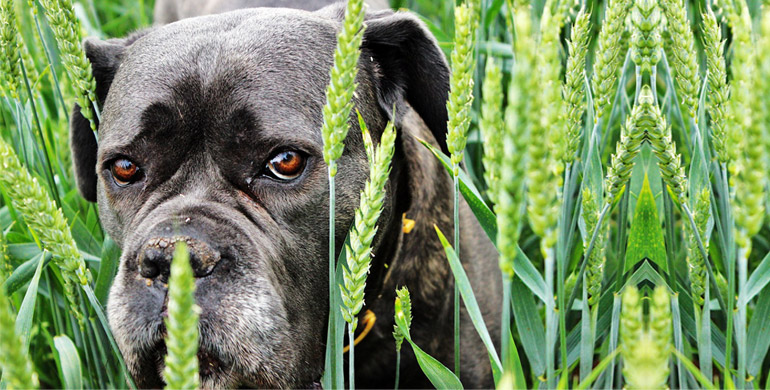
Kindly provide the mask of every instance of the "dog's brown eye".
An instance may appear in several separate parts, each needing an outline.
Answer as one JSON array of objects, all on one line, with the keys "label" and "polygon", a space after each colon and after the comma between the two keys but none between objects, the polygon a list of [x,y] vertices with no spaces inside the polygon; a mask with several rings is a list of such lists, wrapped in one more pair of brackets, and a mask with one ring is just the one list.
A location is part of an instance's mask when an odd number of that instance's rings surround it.
[{"label": "dog's brown eye", "polygon": [[127,159],[117,159],[112,163],[111,170],[114,179],[118,185],[123,186],[127,185],[137,180],[139,175],[139,169],[136,164],[131,161]]},{"label": "dog's brown eye", "polygon": [[270,173],[277,178],[284,180],[291,180],[297,178],[301,173],[305,165],[305,157],[297,151],[284,151],[277,154],[268,161],[267,166]]}]

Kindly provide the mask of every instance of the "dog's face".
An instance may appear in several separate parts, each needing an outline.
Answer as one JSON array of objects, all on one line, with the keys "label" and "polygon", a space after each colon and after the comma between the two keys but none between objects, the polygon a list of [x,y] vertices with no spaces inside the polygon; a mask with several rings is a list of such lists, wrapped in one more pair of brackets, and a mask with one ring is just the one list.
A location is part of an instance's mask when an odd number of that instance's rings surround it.
[{"label": "dog's face", "polygon": [[[72,122],[72,147],[80,189],[86,198],[97,201],[104,227],[123,249],[120,267],[110,293],[108,308],[110,324],[131,372],[141,387],[162,385],[167,287],[170,262],[176,243],[184,240],[190,250],[200,314],[200,373],[203,387],[309,387],[322,376],[328,309],[328,182],[321,135],[322,111],[342,8],[336,6],[314,13],[293,10],[259,9],[185,20],[122,40],[86,41],[86,51],[93,64],[99,97],[104,102],[98,147],[77,107]],[[447,67],[433,40],[412,16],[388,12],[369,15],[355,103],[377,140],[388,118],[408,101],[438,135],[445,131]],[[343,242],[369,169],[358,126],[351,128],[337,178],[337,243]],[[381,225],[398,223],[396,188],[390,183]]]}]

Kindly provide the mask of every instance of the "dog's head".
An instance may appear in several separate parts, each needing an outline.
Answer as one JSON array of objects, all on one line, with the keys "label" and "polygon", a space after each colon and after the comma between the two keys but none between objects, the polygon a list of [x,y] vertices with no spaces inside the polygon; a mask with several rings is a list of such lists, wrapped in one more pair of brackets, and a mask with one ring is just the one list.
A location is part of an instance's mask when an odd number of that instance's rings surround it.
[{"label": "dog's head", "polygon": [[[200,374],[204,387],[298,387],[311,385],[322,374],[328,307],[328,172],[322,156],[322,108],[343,7],[334,6],[314,13],[279,9],[255,9],[186,20],[121,39],[85,41],[86,52],[93,65],[98,97],[103,104],[98,145],[86,121],[75,106],[71,126],[71,142],[79,189],[86,199],[97,202],[104,227],[124,250],[108,303],[109,322],[129,368],[141,386],[160,386],[165,335],[164,320],[169,265],[176,242],[187,242],[196,279],[196,299],[200,308]],[[354,102],[377,140],[388,119],[401,120],[399,113],[414,109],[444,146],[448,66],[434,40],[414,16],[387,11],[368,14]],[[359,194],[368,175],[367,160],[357,121],[351,116],[351,127],[337,177],[337,244],[341,244],[352,221]],[[393,179],[388,186],[382,226],[400,224],[404,192]],[[391,179],[402,170],[396,160]],[[397,150],[397,160],[410,157]]]}]

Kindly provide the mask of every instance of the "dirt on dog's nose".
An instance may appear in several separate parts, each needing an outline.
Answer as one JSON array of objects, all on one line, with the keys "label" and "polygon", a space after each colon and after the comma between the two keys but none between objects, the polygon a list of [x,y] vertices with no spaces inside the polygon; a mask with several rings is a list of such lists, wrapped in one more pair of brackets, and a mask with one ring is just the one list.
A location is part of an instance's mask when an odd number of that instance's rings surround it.
[{"label": "dirt on dog's nose", "polygon": [[209,275],[221,258],[220,252],[216,250],[206,243],[186,236],[176,236],[172,237],[162,237],[150,238],[140,251],[139,264],[139,272],[142,277],[153,279],[160,277],[161,282],[166,283],[168,279],[171,261],[173,257],[175,249],[177,243],[182,242],[186,243],[190,257],[190,261],[195,277],[201,278]]}]

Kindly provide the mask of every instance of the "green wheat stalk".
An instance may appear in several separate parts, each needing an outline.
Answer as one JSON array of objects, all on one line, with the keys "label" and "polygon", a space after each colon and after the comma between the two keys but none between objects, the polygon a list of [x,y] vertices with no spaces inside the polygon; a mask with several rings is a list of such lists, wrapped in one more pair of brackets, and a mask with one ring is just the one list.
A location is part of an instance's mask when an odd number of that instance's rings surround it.
[{"label": "green wheat stalk", "polygon": [[5,280],[9,276],[13,269],[10,262],[10,258],[8,252],[7,241],[4,232],[0,228],[0,279]]},{"label": "green wheat stalk", "polygon": [[554,281],[556,253],[555,249],[558,235],[559,212],[561,205],[561,191],[564,166],[557,156],[564,154],[566,143],[560,130],[564,128],[561,89],[561,60],[559,56],[561,23],[559,15],[551,15],[551,0],[545,6],[540,22],[540,42],[535,63],[539,92],[534,94],[535,108],[539,113],[539,119],[533,123],[528,140],[526,173],[527,187],[527,217],[531,228],[540,239],[540,249],[544,259],[544,270],[547,293],[545,317],[546,339],[550,345],[546,349],[546,378],[548,387],[553,386],[556,375],[554,365],[554,349],[549,343],[556,338],[555,333],[558,328],[555,324],[557,311],[554,305]]},{"label": "green wheat stalk", "polygon": [[197,356],[198,348],[198,321],[200,309],[195,303],[195,281],[186,244],[182,242],[177,242],[173,259],[171,264],[168,287],[168,316],[165,322],[167,331],[166,346],[168,351],[165,360],[164,377],[167,389],[195,389],[199,387],[198,360]]},{"label": "green wheat stalk", "polygon": [[560,203],[556,189],[561,186],[561,172],[564,168],[555,159],[555,151],[565,147],[560,137],[554,135],[556,128],[561,125],[561,118],[560,73],[561,69],[559,55],[559,22],[550,16],[550,7],[546,6],[541,21],[541,39],[536,60],[540,93],[535,94],[536,107],[539,111],[539,119],[534,122],[528,140],[526,175],[527,181],[527,215],[531,228],[541,239],[541,250],[546,258],[556,243],[556,232]]},{"label": "green wheat stalk", "polygon": [[14,7],[14,2],[11,0],[0,0],[0,78],[3,80],[0,84],[0,93],[3,96],[9,96],[13,99],[19,99],[19,83],[22,78],[20,62],[21,62],[20,39]]},{"label": "green wheat stalk", "polygon": [[667,20],[667,30],[670,35],[670,41],[667,42],[670,49],[666,52],[673,69],[681,100],[687,112],[691,119],[697,119],[698,105],[698,90],[700,85],[697,53],[694,48],[694,37],[683,1],[679,0],[660,0],[660,5],[663,10]]},{"label": "green wheat stalk", "polygon": [[481,119],[479,125],[484,141],[484,153],[482,157],[484,168],[484,179],[488,187],[488,195],[493,204],[493,208],[497,208],[502,169],[502,162],[504,150],[503,143],[503,137],[505,125],[503,113],[503,90],[502,71],[494,59],[489,58],[486,65],[482,91]]},{"label": "green wheat stalk", "polygon": [[632,0],[609,0],[604,21],[598,39],[598,48],[595,55],[593,70],[592,86],[594,102],[595,119],[597,123],[608,111],[612,104],[612,97],[617,79],[619,68],[623,60],[622,56],[625,52],[618,43],[622,38],[627,14],[633,4]]},{"label": "green wheat stalk", "polygon": [[[334,291],[337,287],[336,272],[335,217],[336,210],[335,179],[338,170],[337,161],[343,154],[344,142],[350,127],[349,120],[353,105],[352,99],[357,86],[355,81],[358,69],[357,67],[364,28],[365,5],[363,0],[351,0],[347,4],[341,29],[337,36],[337,44],[334,54],[333,65],[330,71],[330,81],[326,91],[326,102],[322,110],[323,120],[322,133],[324,160],[328,167],[329,187],[329,253],[328,266],[330,311],[329,316],[329,343],[337,343],[335,316],[340,312],[330,303],[334,301]],[[326,366],[332,381],[336,382],[342,369],[339,365],[339,354],[330,354]],[[337,345],[335,349],[341,349],[342,345]],[[331,347],[327,344],[327,351]]]},{"label": "green wheat stalk", "polygon": [[524,183],[527,164],[527,150],[529,130],[536,119],[533,97],[537,80],[531,75],[535,68],[535,43],[533,35],[529,5],[518,8],[515,14],[516,32],[516,59],[511,80],[508,85],[508,100],[504,115],[505,119],[502,137],[502,147],[500,167],[500,179],[495,207],[498,230],[497,242],[500,255],[500,266],[505,275],[512,277],[514,273],[514,260],[517,254],[517,247],[522,221],[522,210],[524,203]]},{"label": "green wheat stalk", "polygon": [[357,66],[360,53],[360,47],[365,27],[363,22],[365,13],[363,0],[348,1],[342,28],[337,37],[337,45],[334,55],[334,63],[331,69],[330,82],[326,91],[326,103],[323,109],[323,117],[324,121],[322,131],[324,146],[324,159],[328,167],[330,177],[334,177],[337,172],[337,160],[342,156],[344,148],[344,142],[350,127],[349,120],[353,105],[352,97],[357,86],[355,81],[358,71]]},{"label": "green wheat stalk", "polygon": [[397,356],[397,362],[395,382],[395,389],[398,389],[398,387],[400,376],[400,357],[402,345],[404,340],[408,335],[412,320],[411,305],[410,297],[408,289],[405,286],[396,290],[396,295],[394,317],[395,321],[393,335],[395,340]]},{"label": "green wheat stalk", "polygon": [[12,148],[4,140],[0,139],[0,163],[3,173],[0,177],[0,185],[11,200],[12,205],[22,216],[34,235],[41,241],[43,246],[53,254],[52,261],[61,270],[65,285],[65,293],[70,305],[70,310],[82,321],[82,316],[78,310],[77,299],[74,289],[75,284],[87,285],[90,279],[90,273],[87,269],[84,261],[73,239],[71,231],[62,212],[49,197],[48,193],[28,171],[22,166]]},{"label": "green wheat stalk", "polygon": [[[474,12],[478,7],[472,3],[463,3],[455,8],[455,26],[454,47],[450,56],[452,69],[450,80],[450,89],[446,105],[448,114],[447,133],[447,145],[451,160],[454,183],[453,197],[454,201],[454,249],[460,254],[459,203],[459,171],[467,139],[467,135],[470,124],[470,112],[473,100],[473,74],[475,66],[474,54],[475,50],[476,26],[478,19]],[[459,336],[460,298],[459,287],[455,284],[454,291],[454,325],[455,373],[459,375],[460,363],[460,341]]]},{"label": "green wheat stalk", "polygon": [[646,138],[646,133],[636,124],[643,119],[645,112],[641,104],[637,104],[633,108],[630,114],[621,128],[620,138],[616,145],[616,152],[611,155],[611,161],[607,171],[605,182],[606,190],[606,199],[607,203],[613,203],[619,196],[621,192],[629,182],[634,164],[634,160],[641,150],[641,146]]},{"label": "green wheat stalk", "polygon": [[[635,0],[631,13],[631,59],[637,66],[642,74],[654,74],[654,69],[661,58],[662,48],[662,39],[660,34],[661,14],[657,0]],[[637,84],[637,88],[642,87]]]},{"label": "green wheat stalk", "polygon": [[636,125],[641,125],[646,133],[654,154],[658,160],[658,164],[662,178],[664,182],[672,193],[674,200],[684,204],[687,182],[684,170],[681,161],[681,157],[676,151],[676,146],[672,138],[671,129],[656,102],[650,87],[645,85],[640,92],[639,103],[646,112],[645,119]]},{"label": "green wheat stalk", "polygon": [[[609,225],[605,219],[600,227],[598,226],[599,212],[597,199],[595,194],[588,188],[583,189],[582,206],[582,215],[585,225],[586,232],[593,232],[595,228],[601,229],[595,243],[595,250],[592,251],[587,261],[585,274],[588,297],[588,304],[593,308],[597,303],[601,293],[604,266],[606,261],[605,256],[605,247],[604,243]],[[583,239],[584,250],[587,250],[591,236],[588,236]]]},{"label": "green wheat stalk", "polygon": [[451,60],[452,72],[450,80],[450,89],[447,104],[448,118],[448,125],[447,144],[451,160],[454,177],[459,175],[460,164],[462,160],[467,139],[467,134],[470,123],[470,112],[473,99],[473,71],[475,63],[473,58],[475,29],[472,8],[465,3],[455,8],[455,28],[454,47],[450,56]]},{"label": "green wheat stalk", "polygon": [[650,304],[648,321],[643,321],[642,299],[636,286],[628,286],[622,296],[621,327],[621,351],[624,364],[622,372],[626,382],[626,387],[630,389],[665,389],[669,371],[669,356],[671,348],[671,328],[670,295],[664,286],[656,286]]},{"label": "green wheat stalk", "polygon": [[726,65],[724,56],[725,44],[723,40],[720,26],[713,12],[709,8],[708,11],[702,14],[703,24],[703,43],[706,60],[709,87],[707,99],[707,109],[710,119],[711,136],[713,148],[719,162],[725,164],[731,161],[731,154],[728,150],[727,129],[727,122],[728,118],[727,105],[730,94],[730,87],[727,83]]},{"label": "green wheat stalk", "polygon": [[[566,123],[566,134],[564,134],[566,145],[564,152],[559,158],[565,163],[573,163],[579,146],[581,138],[582,120],[586,107],[585,101],[586,97],[585,85],[586,73],[586,58],[590,36],[590,25],[591,14],[581,9],[572,28],[570,40],[568,46],[569,55],[566,67],[566,78],[562,88],[563,94]],[[567,0],[562,2],[566,4]]]},{"label": "green wheat stalk", "polygon": [[[691,288],[691,294],[696,304],[700,306],[704,305],[704,297],[706,285],[708,282],[707,268],[705,262],[709,259],[704,259],[698,247],[697,240],[694,232],[688,223],[684,223],[684,227],[688,238],[687,244],[687,257],[688,271]],[[709,241],[706,235],[706,230],[710,214],[711,201],[710,196],[710,192],[708,188],[704,188],[696,197],[693,215],[697,228],[697,232],[703,240],[703,244],[706,250],[708,250]]]},{"label": "green wheat stalk", "polygon": [[96,134],[100,113],[96,93],[96,83],[94,79],[90,62],[86,56],[81,44],[82,38],[81,33],[82,29],[80,22],[75,15],[72,0],[38,0],[44,9],[47,19],[58,46],[62,63],[69,77],[77,92],[76,99],[81,109],[81,113],[90,123],[92,131]]},{"label": "green wheat stalk", "polygon": [[[763,97],[754,100],[754,105],[752,110],[755,114],[755,123],[760,124],[762,135],[764,141],[765,153],[766,158],[770,159],[770,107],[766,104],[766,97],[770,96],[770,55],[756,55],[757,62],[758,74],[756,79],[757,85],[757,95]],[[765,5],[762,9],[762,16],[760,24],[760,31],[757,43],[757,53],[770,53],[770,5]],[[770,175],[765,175],[765,181],[770,184]]]},{"label": "green wheat stalk", "polygon": [[[752,39],[752,22],[748,7],[743,1],[739,1],[734,12],[728,12],[728,19],[733,32],[732,59],[732,93],[728,102],[728,138],[735,162],[729,167],[733,189],[731,202],[735,225],[735,242],[738,247],[737,265],[738,283],[738,291],[743,291],[748,277],[748,260],[752,247],[751,239],[760,231],[765,212],[765,178],[767,170],[767,165],[761,127],[754,119],[756,115],[753,111],[755,100],[765,98],[756,95],[756,86],[757,66],[755,48]],[[744,384],[747,354],[746,336],[747,310],[746,303],[739,300],[737,310],[738,319],[737,324],[742,324],[734,331],[737,344],[737,379]],[[731,271],[729,275],[730,292],[735,291],[734,275]],[[726,342],[731,343],[731,333],[726,334]],[[728,320],[728,326],[733,325]]]},{"label": "green wheat stalk", "polygon": [[751,23],[747,7],[743,7],[743,11],[740,17],[736,17],[733,23],[734,43],[732,68],[733,86],[728,108],[731,150],[736,162],[731,166],[732,182],[734,187],[733,212],[736,228],[736,242],[746,258],[751,252],[751,238],[759,232],[764,216],[765,184],[764,180],[767,170],[767,164],[762,129],[760,124],[753,120],[755,115],[754,111],[755,105],[762,105],[764,98],[760,96],[755,96],[755,84],[757,68],[751,34]]},{"label": "green wheat stalk", "polygon": [[[354,224],[349,233],[350,245],[346,246],[346,254],[347,268],[343,268],[343,280],[344,286],[340,285],[342,300],[341,310],[343,317],[348,324],[349,332],[349,387],[354,389],[354,335],[358,322],[358,315],[364,304],[364,292],[366,285],[366,279],[371,265],[372,251],[372,243],[378,229],[376,225],[383,208],[385,193],[385,187],[390,173],[391,163],[393,157],[396,134],[393,123],[389,122],[382,135],[380,142],[370,162],[370,175],[361,194],[359,207],[356,211]],[[368,138],[368,132],[364,131],[364,137]],[[367,142],[371,145],[371,138]]]}]

